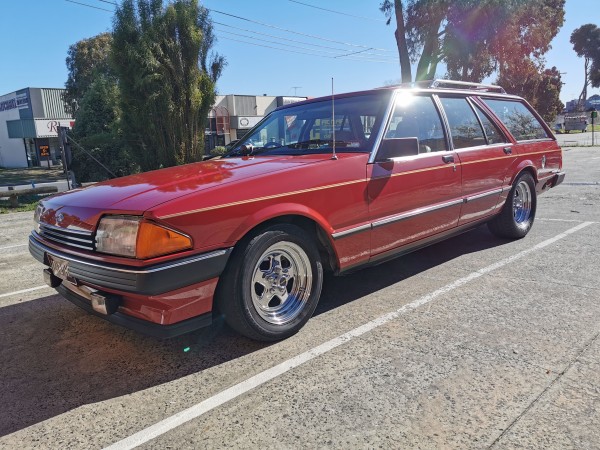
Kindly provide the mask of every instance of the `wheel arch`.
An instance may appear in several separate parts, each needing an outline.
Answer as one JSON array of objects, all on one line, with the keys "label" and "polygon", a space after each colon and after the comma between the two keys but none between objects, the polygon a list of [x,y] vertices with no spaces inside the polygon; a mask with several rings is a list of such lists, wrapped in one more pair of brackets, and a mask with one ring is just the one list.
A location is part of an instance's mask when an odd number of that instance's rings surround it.
[{"label": "wheel arch", "polygon": [[523,172],[527,172],[533,177],[534,183],[538,182],[537,170],[536,170],[535,166],[531,160],[524,160],[519,163],[515,168],[515,169],[511,171],[512,175],[508,181],[510,186],[512,186],[514,182]]},{"label": "wheel arch", "polygon": [[279,204],[276,208],[268,208],[261,210],[250,216],[238,227],[234,234],[235,247],[242,246],[263,230],[277,224],[288,224],[296,226],[306,232],[314,241],[321,256],[323,265],[326,270],[335,271],[339,268],[339,259],[331,237],[332,229],[326,220],[319,214],[312,210],[301,205],[288,204],[284,205]]}]

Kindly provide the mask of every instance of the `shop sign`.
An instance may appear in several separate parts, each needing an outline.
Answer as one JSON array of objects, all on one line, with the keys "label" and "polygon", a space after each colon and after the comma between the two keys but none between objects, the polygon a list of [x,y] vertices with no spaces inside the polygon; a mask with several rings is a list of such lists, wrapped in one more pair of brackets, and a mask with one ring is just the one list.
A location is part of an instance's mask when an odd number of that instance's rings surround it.
[{"label": "shop sign", "polygon": [[18,94],[16,98],[16,103],[18,108],[21,109],[25,109],[29,108],[29,100],[27,92],[23,92],[25,93]]},{"label": "shop sign", "polygon": [[233,118],[234,119],[234,123],[232,128],[241,129],[247,129],[251,128],[257,124],[264,116],[238,116]]},{"label": "shop sign", "polygon": [[40,145],[39,148],[41,157],[48,157],[50,156],[49,147],[48,145]]},{"label": "shop sign", "polygon": [[46,137],[58,137],[58,133],[57,131],[59,126],[65,127],[72,128],[75,122],[72,120],[58,120],[36,119],[35,122],[36,136],[37,138]]},{"label": "shop sign", "polygon": [[27,92],[19,94],[15,97],[7,100],[0,101],[0,111],[6,111],[16,109],[25,109],[29,108],[29,98]]},{"label": "shop sign", "polygon": [[13,98],[8,100],[2,101],[0,103],[0,112],[15,109],[17,108],[17,98]]}]

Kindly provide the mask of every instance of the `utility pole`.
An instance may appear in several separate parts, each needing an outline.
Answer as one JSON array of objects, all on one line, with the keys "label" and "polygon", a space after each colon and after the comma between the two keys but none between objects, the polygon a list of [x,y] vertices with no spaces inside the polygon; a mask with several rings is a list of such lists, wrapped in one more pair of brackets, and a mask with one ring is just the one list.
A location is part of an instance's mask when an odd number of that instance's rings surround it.
[{"label": "utility pole", "polygon": [[59,147],[61,151],[61,157],[66,177],[67,185],[68,190],[71,190],[70,173],[69,169],[69,165],[71,161],[71,156],[70,145],[67,139],[67,127],[58,126],[57,130],[58,134]]},{"label": "utility pole", "polygon": [[595,144],[595,133],[594,126],[595,120],[597,117],[598,113],[594,108],[591,112],[591,116],[592,134],[592,146],[596,145]]},{"label": "utility pole", "polygon": [[297,96],[297,89],[303,88],[300,86],[292,86],[292,89],[294,89],[294,96]]}]

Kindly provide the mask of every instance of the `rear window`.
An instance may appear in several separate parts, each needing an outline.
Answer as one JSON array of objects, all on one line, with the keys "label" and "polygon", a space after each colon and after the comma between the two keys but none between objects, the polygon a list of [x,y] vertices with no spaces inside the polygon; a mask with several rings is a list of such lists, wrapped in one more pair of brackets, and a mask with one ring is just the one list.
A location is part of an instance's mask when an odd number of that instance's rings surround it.
[{"label": "rear window", "polygon": [[440,100],[446,114],[452,137],[454,148],[458,149],[471,147],[485,145],[486,141],[483,130],[477,117],[465,98],[451,98],[441,97]]},{"label": "rear window", "polygon": [[545,139],[550,137],[540,122],[525,105],[517,101],[502,100],[494,99],[484,99],[485,102],[504,124],[508,129],[517,141],[521,141],[541,139]]}]

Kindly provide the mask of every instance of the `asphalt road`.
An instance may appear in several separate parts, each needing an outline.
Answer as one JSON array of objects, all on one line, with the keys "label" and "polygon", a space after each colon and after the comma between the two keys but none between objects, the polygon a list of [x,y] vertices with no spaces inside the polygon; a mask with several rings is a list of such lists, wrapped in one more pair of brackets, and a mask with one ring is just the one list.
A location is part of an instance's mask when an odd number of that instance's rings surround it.
[{"label": "asphalt road", "polygon": [[140,444],[142,448],[489,448],[592,449],[600,447],[600,249],[600,148],[576,148],[565,151],[566,183],[539,198],[536,222],[527,238],[514,242],[495,238],[483,227],[394,261],[344,277],[326,279],[323,297],[316,314],[298,335],[270,346],[242,338],[221,324],[171,341],[158,341],[109,324],[83,312],[42,285],[41,266],[29,256],[25,243],[32,224],[31,213],[0,215],[0,448],[123,448]]}]

